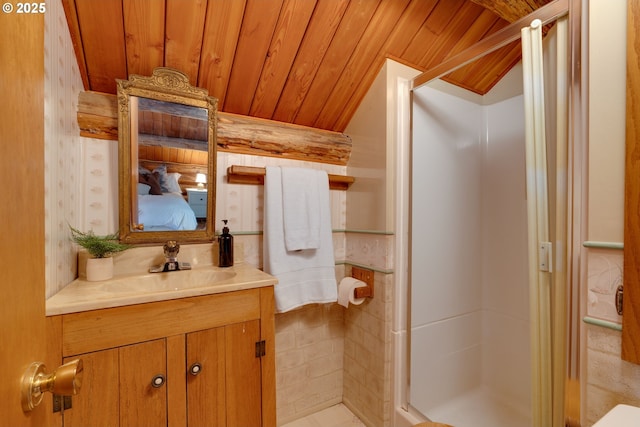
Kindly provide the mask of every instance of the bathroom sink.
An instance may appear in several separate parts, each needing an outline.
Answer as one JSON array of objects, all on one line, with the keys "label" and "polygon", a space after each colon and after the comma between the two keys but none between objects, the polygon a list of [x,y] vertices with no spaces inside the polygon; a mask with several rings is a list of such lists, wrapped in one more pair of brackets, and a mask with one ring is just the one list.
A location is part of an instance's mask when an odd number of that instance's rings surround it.
[{"label": "bathroom sink", "polygon": [[135,273],[123,274],[102,282],[92,282],[81,279],[76,279],[46,301],[46,312],[48,316],[152,302],[252,289],[277,284],[276,278],[246,263],[240,262],[231,267],[225,268],[209,265],[197,265],[193,269],[158,273]]},{"label": "bathroom sink", "polygon": [[640,408],[628,405],[619,404],[610,411],[602,418],[593,425],[593,427],[635,427],[640,425]]},{"label": "bathroom sink", "polygon": [[151,273],[129,277],[124,277],[110,280],[102,284],[103,291],[116,293],[121,292],[153,292],[174,291],[211,286],[232,278],[236,275],[236,271],[206,268],[159,273]]}]

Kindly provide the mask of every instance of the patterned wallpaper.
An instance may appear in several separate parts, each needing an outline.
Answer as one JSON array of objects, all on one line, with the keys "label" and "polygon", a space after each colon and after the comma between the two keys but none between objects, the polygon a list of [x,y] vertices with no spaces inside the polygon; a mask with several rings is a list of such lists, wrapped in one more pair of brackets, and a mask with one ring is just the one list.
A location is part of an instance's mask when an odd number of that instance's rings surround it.
[{"label": "patterned wallpaper", "polygon": [[79,223],[87,230],[92,230],[97,234],[102,235],[116,232],[118,228],[118,145],[117,141],[82,138],[82,167],[81,171],[82,181],[81,187],[82,203],[81,207],[82,213]]},{"label": "patterned wallpaper", "polygon": [[76,258],[75,251],[68,237],[68,223],[79,227],[81,198],[80,183],[81,146],[76,117],[76,108],[77,94],[83,87],[73,50],[61,2],[48,2],[45,17],[45,101],[45,251],[46,297],[51,296],[75,278],[76,266]]},{"label": "patterned wallpaper", "polygon": [[[217,173],[216,230],[222,229],[222,219],[229,219],[229,226],[231,231],[242,232],[255,232],[262,231],[264,187],[257,185],[250,185],[228,184],[226,180],[226,171],[229,166],[236,165],[261,167],[270,166],[292,166],[326,170],[329,174],[346,174],[346,166],[341,166],[310,162],[237,154],[222,152],[218,152],[217,159]],[[331,221],[333,230],[345,230],[346,191],[330,191],[331,212],[332,216]]]}]

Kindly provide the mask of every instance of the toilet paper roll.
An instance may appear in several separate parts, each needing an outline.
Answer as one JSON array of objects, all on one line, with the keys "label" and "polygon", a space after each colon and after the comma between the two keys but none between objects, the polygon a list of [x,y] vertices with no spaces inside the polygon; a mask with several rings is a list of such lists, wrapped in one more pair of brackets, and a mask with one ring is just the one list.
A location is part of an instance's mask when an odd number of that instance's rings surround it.
[{"label": "toilet paper roll", "polygon": [[338,303],[347,308],[349,303],[356,305],[360,305],[366,298],[355,298],[355,289],[368,286],[365,282],[359,280],[352,277],[344,277],[340,282],[338,286]]}]

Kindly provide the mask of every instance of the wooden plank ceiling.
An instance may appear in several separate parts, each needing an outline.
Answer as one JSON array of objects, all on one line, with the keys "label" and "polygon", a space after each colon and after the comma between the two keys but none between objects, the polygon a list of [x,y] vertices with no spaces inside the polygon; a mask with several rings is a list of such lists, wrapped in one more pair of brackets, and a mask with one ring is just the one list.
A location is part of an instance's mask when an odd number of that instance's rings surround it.
[{"label": "wooden plank ceiling", "polygon": [[[425,71],[551,0],[100,0],[62,0],[85,89],[114,94],[116,89],[115,79],[127,79],[129,74],[150,75],[155,67],[163,66],[175,68],[187,74],[192,84],[206,89],[218,99],[221,111],[341,132],[345,128],[381,67],[386,57]],[[446,77],[450,82],[480,94],[486,93],[520,58],[520,43],[514,43]]]}]

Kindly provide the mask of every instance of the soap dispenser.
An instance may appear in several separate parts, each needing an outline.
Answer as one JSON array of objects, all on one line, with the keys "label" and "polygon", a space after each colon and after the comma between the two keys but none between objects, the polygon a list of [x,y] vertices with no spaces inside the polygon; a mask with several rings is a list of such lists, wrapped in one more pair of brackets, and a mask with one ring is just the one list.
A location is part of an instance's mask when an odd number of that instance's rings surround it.
[{"label": "soap dispenser", "polygon": [[228,220],[223,220],[225,225],[223,228],[222,234],[218,236],[219,254],[219,267],[229,267],[233,266],[234,261],[233,250],[233,236],[229,233],[229,229],[227,225]]}]

